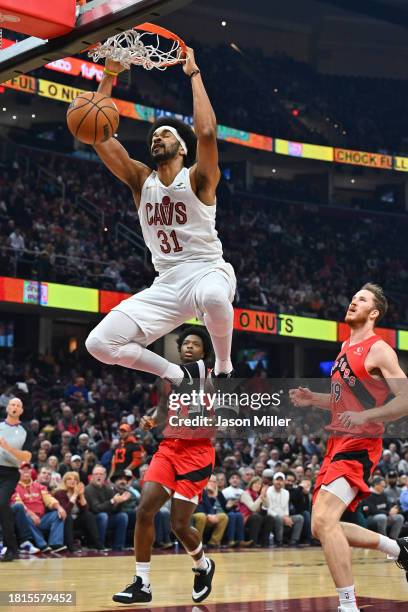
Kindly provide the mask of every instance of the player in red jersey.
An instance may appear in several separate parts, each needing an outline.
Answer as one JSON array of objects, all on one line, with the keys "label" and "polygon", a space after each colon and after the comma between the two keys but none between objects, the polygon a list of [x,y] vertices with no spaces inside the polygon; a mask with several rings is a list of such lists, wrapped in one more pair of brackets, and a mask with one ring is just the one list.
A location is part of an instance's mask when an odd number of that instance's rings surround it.
[{"label": "player in red jersey", "polygon": [[[203,601],[210,593],[215,566],[214,562],[205,556],[199,532],[190,525],[192,516],[202,491],[214,469],[215,453],[210,437],[212,431],[200,428],[192,431],[184,427],[171,427],[168,422],[171,413],[168,402],[171,391],[171,384],[167,381],[161,381],[160,403],[154,417],[143,416],[140,425],[142,429],[148,430],[167,421],[164,433],[164,438],[154,456],[144,477],[141,501],[137,509],[137,514],[134,541],[135,545],[136,571],[133,582],[126,586],[124,590],[112,596],[115,602],[130,604],[151,601],[150,572],[151,551],[154,538],[154,517],[166,501],[171,497],[171,525],[173,531],[191,557],[194,563],[193,571],[195,575],[192,596],[194,602]],[[186,364],[200,360],[207,360],[212,352],[211,342],[207,333],[201,328],[189,328],[177,339],[182,364]],[[178,416],[189,416],[190,407],[180,409]]]},{"label": "player in red jersey", "polygon": [[399,364],[395,351],[374,332],[374,327],[386,312],[388,306],[382,288],[368,282],[351,300],[345,319],[350,328],[350,339],[344,342],[332,369],[331,394],[315,393],[305,388],[291,389],[290,397],[294,405],[300,407],[314,406],[332,412],[332,421],[328,428],[332,433],[328,441],[327,452],[316,483],[313,501],[312,528],[314,536],[320,540],[324,554],[339,595],[339,612],[358,612],[353,579],[350,547],[355,547],[380,550],[395,560],[400,567],[408,572],[408,538],[402,538],[396,541],[354,524],[341,522],[341,517],[347,508],[354,510],[360,501],[370,494],[368,482],[382,454],[382,444],[383,422],[394,421],[408,415],[407,379]]}]

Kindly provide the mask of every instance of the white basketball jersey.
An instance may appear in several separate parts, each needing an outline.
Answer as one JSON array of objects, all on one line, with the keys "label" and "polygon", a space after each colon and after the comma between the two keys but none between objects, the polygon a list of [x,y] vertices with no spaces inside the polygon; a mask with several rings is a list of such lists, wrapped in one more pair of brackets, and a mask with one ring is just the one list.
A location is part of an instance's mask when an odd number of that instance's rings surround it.
[{"label": "white basketball jersey", "polygon": [[215,228],[216,206],[206,206],[198,198],[192,190],[188,168],[183,168],[170,186],[166,187],[161,182],[156,171],[152,172],[146,180],[142,188],[140,205],[138,212],[143,235],[146,244],[151,252],[153,264],[157,272],[161,273],[180,263],[195,261],[209,262],[222,260],[222,246]]}]

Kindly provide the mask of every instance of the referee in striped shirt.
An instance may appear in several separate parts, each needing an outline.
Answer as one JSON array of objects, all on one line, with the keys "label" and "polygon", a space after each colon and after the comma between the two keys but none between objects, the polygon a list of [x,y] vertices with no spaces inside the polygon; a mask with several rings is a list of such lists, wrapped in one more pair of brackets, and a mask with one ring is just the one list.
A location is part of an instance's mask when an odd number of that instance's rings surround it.
[{"label": "referee in striped shirt", "polygon": [[33,434],[20,420],[23,410],[23,402],[18,398],[12,398],[8,403],[6,410],[7,415],[5,420],[0,423],[0,522],[3,532],[3,543],[6,548],[6,552],[0,556],[0,561],[11,561],[18,556],[18,546],[14,526],[14,516],[9,505],[10,499],[20,478],[19,465],[23,462],[31,463]]}]

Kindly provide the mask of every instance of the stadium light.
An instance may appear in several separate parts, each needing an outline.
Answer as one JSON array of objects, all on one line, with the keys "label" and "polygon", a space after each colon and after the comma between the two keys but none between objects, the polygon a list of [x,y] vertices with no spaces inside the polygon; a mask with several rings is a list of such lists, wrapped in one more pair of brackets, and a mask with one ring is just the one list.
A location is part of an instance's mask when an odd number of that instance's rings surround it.
[{"label": "stadium light", "polygon": [[227,22],[224,20],[221,21],[221,26],[224,27],[228,26],[227,25]]}]

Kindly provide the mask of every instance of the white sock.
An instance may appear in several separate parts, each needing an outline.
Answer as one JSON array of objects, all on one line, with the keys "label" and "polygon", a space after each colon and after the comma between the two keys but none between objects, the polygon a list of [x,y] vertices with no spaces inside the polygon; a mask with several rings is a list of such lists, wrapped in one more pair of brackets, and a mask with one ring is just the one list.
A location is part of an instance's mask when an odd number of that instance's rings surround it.
[{"label": "white sock", "polygon": [[[202,543],[200,543],[200,544],[195,550],[191,551],[186,551],[192,558],[192,560],[196,569],[202,569],[209,570],[210,566],[210,564],[202,548]],[[197,560],[194,559],[193,556],[199,554],[201,551],[202,553],[201,557]]]},{"label": "white sock", "polygon": [[136,575],[140,577],[141,577],[142,581],[145,586],[149,586],[150,584],[150,569],[151,563],[149,562],[137,562],[135,563],[136,567]]},{"label": "white sock", "polygon": [[386,553],[389,558],[394,560],[398,559],[400,552],[400,548],[396,541],[386,536],[379,535],[379,543],[377,549],[384,553]]},{"label": "white sock", "polygon": [[197,569],[202,569],[209,570],[210,566],[209,560],[208,560],[203,551],[202,557],[198,560],[194,560],[193,558],[194,567]]},{"label": "white sock", "polygon": [[354,584],[352,586],[341,588],[336,589],[338,593],[340,606],[342,611],[353,612],[359,612],[356,601],[355,590]]},{"label": "white sock", "polygon": [[167,368],[162,376],[162,378],[163,378],[167,379],[176,384],[180,384],[184,376],[183,371],[179,365],[173,363],[169,363]]},{"label": "white sock", "polygon": [[215,375],[222,373],[228,374],[233,370],[233,366],[231,360],[232,359],[220,360],[216,358],[215,362],[214,371]]}]

